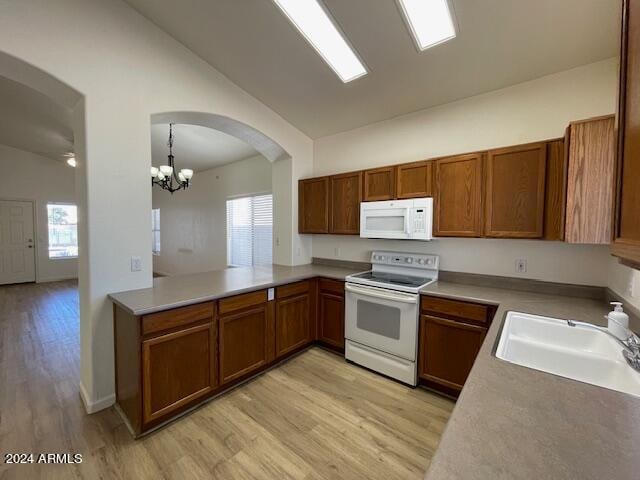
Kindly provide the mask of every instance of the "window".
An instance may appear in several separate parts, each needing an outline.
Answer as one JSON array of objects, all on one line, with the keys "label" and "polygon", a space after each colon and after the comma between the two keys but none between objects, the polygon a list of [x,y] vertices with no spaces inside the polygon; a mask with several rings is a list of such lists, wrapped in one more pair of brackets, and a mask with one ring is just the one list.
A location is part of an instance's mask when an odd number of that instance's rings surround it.
[{"label": "window", "polygon": [[249,266],[272,263],[272,195],[268,194],[227,200],[227,264],[234,266]]},{"label": "window", "polygon": [[77,208],[75,205],[63,204],[47,204],[48,222],[48,250],[49,258],[72,258],[78,256],[77,223]]},{"label": "window", "polygon": [[152,209],[152,253],[155,255],[160,255],[160,208],[155,208],[157,209]]}]

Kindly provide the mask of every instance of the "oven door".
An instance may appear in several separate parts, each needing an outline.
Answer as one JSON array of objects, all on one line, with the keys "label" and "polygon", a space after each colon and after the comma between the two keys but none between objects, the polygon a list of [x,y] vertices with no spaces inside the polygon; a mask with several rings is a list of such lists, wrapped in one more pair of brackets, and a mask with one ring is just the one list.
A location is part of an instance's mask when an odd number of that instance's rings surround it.
[{"label": "oven door", "polygon": [[348,282],[345,287],[346,292],[345,313],[345,334],[346,338],[353,341],[411,361],[416,361],[419,298],[418,294],[405,293],[381,288],[365,286]]}]

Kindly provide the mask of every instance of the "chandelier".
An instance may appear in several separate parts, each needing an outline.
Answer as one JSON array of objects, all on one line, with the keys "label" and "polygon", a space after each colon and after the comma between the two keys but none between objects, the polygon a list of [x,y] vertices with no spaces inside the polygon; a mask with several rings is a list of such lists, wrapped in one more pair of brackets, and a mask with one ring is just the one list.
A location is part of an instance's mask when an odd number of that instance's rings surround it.
[{"label": "chandelier", "polygon": [[174,158],[172,151],[174,139],[173,132],[173,124],[170,123],[168,144],[169,150],[168,161],[168,165],[162,165],[159,167],[152,166],[150,170],[152,185],[157,185],[161,188],[168,191],[172,194],[181,189],[187,189],[190,185],[190,181],[194,173],[192,169],[182,169],[176,173]]}]

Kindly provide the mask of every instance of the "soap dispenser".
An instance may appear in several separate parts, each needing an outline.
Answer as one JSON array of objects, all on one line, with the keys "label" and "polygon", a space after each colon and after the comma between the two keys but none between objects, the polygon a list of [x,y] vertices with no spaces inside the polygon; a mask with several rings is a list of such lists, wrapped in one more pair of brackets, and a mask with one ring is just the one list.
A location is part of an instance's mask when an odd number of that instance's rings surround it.
[{"label": "soap dispenser", "polygon": [[608,325],[608,330],[614,335],[621,340],[626,340],[629,335],[628,327],[629,323],[629,316],[623,311],[622,302],[610,302],[615,308],[607,315]]}]

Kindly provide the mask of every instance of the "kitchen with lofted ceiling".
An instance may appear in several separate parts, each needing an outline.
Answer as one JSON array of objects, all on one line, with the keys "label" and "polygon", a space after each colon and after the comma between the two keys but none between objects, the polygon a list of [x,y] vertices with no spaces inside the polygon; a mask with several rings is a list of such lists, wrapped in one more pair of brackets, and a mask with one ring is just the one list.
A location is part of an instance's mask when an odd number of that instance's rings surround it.
[{"label": "kitchen with lofted ceiling", "polygon": [[0,3],[0,164],[7,175],[0,194],[0,478],[429,479],[638,478],[640,432],[640,0],[583,0],[511,2],[500,0],[196,0],[178,3],[165,0],[25,0]]}]

